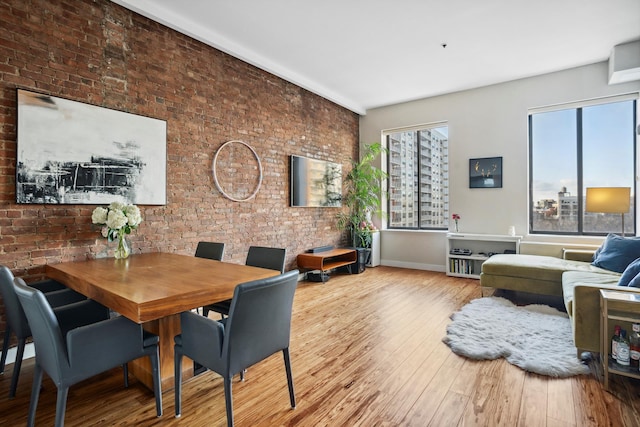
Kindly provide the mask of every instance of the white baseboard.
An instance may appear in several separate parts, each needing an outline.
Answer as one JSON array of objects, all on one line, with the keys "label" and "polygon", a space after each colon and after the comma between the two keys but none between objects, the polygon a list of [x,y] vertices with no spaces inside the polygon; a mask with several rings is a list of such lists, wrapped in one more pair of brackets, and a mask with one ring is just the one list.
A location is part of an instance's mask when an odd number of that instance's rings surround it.
[{"label": "white baseboard", "polygon": [[[24,360],[35,357],[35,351],[33,343],[26,343],[24,352],[23,359]],[[7,355],[6,364],[11,364],[15,363],[16,354],[17,350],[16,347],[12,347],[7,351]]]}]

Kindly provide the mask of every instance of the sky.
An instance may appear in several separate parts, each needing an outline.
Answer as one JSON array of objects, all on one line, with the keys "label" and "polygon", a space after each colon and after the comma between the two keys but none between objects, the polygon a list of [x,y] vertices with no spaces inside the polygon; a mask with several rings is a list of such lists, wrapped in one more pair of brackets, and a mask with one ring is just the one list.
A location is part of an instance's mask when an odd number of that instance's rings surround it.
[{"label": "sky", "polygon": [[[607,104],[583,107],[583,156],[584,186],[631,186],[633,195],[634,172],[633,142],[634,140],[633,101],[625,101]],[[572,195],[577,195],[577,149],[576,110],[572,109],[533,114],[533,134],[534,148],[532,156],[534,177],[533,203],[543,199],[557,199],[557,193],[565,186]]]}]

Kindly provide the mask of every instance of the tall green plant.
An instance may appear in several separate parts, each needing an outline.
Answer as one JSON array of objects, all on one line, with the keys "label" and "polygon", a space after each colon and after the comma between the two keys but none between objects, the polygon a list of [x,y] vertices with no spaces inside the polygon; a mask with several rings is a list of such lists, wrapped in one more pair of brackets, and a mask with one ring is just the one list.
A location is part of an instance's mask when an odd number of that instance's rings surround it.
[{"label": "tall green plant", "polygon": [[380,154],[386,150],[379,142],[365,146],[359,161],[352,161],[352,170],[345,176],[346,186],[346,191],[342,199],[343,205],[347,206],[349,211],[339,213],[337,227],[341,230],[349,230],[354,247],[368,247],[371,242],[371,231],[366,227],[367,214],[381,214],[382,180],[388,176],[384,171],[374,166],[373,162]]}]

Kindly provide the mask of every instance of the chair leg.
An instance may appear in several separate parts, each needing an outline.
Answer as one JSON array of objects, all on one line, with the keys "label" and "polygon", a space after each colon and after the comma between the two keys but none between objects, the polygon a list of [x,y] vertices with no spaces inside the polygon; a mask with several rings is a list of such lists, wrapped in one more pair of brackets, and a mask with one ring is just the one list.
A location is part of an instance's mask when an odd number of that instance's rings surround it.
[{"label": "chair leg", "polygon": [[161,417],[163,412],[162,407],[162,400],[161,381],[160,376],[159,353],[159,347],[155,345],[155,351],[150,354],[150,359],[152,370],[153,381],[153,385],[155,397],[157,417]]},{"label": "chair leg", "polygon": [[245,379],[246,369],[242,369],[244,370],[241,370],[240,375],[240,381],[244,381]]},{"label": "chair leg", "polygon": [[175,395],[175,417],[177,418],[181,416],[181,395],[182,373],[182,353],[178,347],[174,347],[174,375],[175,385],[174,389]]},{"label": "chair leg", "polygon": [[294,408],[296,407],[294,387],[291,367],[289,349],[285,348],[283,351],[284,360],[287,377],[289,391],[291,407]]},{"label": "chair leg", "polygon": [[59,387],[57,392],[56,411],[55,423],[55,427],[64,427],[64,421],[66,409],[66,405],[69,387]]},{"label": "chair leg", "polygon": [[29,409],[27,427],[34,427],[35,423],[35,418],[38,401],[42,382],[43,373],[42,369],[38,363],[36,363],[34,369],[32,388]]},{"label": "chair leg", "polygon": [[7,323],[5,327],[6,328],[4,338],[1,357],[0,358],[0,374],[4,374],[5,365],[11,336],[11,330]]},{"label": "chair leg", "polygon": [[205,307],[202,308],[203,312],[202,314],[204,317],[208,317],[209,309],[208,309]]},{"label": "chair leg", "polygon": [[13,373],[11,382],[10,387],[9,397],[14,398],[16,393],[18,381],[26,343],[26,337],[18,340],[16,355],[16,360],[15,358]]},{"label": "chair leg", "polygon": [[127,388],[129,387],[128,376],[128,363],[125,363],[122,365],[123,369],[124,383],[124,387]]},{"label": "chair leg", "polygon": [[234,427],[233,409],[232,394],[232,377],[224,377],[223,380],[224,385],[225,401],[227,417],[227,427]]}]

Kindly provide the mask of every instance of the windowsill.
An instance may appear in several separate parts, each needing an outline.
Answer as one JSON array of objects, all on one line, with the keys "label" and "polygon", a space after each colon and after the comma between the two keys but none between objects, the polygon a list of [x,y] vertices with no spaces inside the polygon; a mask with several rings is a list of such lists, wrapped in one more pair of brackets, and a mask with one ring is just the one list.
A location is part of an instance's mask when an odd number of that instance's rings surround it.
[{"label": "windowsill", "polygon": [[[578,244],[591,245],[601,245],[606,236],[596,236],[568,235],[532,234],[524,233],[522,236],[522,242],[533,243],[550,243],[565,244],[573,242]],[[421,234],[444,235],[454,231],[450,230],[428,230],[406,229],[380,229],[379,231],[384,234],[397,233],[407,233],[411,234],[416,233]],[[484,233],[470,232],[467,234],[491,234],[489,233]]]},{"label": "windowsill", "polygon": [[526,233],[524,237],[527,240],[535,241],[552,242],[566,242],[567,240],[584,241],[597,241],[602,242],[607,236],[597,236],[575,235],[569,235],[547,234],[537,234],[539,233],[531,234]]},{"label": "windowsill", "polygon": [[438,234],[445,234],[451,231],[449,230],[433,230],[413,229],[382,229],[381,232],[384,233],[415,233]]},{"label": "windowsill", "polygon": [[[522,235],[522,242],[533,243],[538,243],[563,244],[572,243],[587,245],[601,245],[606,236],[591,236],[569,235],[530,234],[526,233]],[[386,234],[397,233],[401,234],[406,233],[411,234],[416,233],[420,234],[443,235],[454,231],[448,230],[426,230],[404,229],[381,229],[380,232]],[[490,234],[488,233],[470,233],[471,234]]]}]

